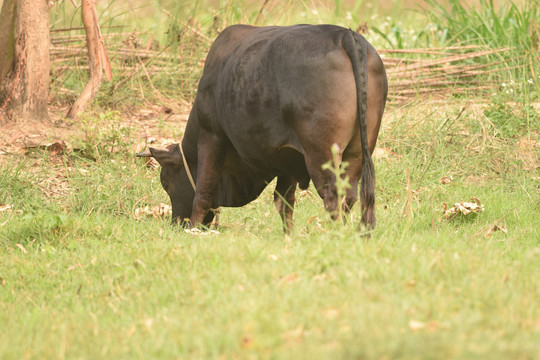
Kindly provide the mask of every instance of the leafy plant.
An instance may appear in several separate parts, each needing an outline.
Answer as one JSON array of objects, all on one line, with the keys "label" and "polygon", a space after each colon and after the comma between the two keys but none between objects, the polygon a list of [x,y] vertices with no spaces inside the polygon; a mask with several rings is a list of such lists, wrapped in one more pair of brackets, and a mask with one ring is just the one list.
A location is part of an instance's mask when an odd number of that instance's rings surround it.
[{"label": "leafy plant", "polygon": [[[449,0],[448,5],[432,0],[425,0],[431,7],[426,14],[430,20],[431,25],[436,27],[435,31],[427,29],[419,34],[419,38],[427,43],[434,42],[443,44],[447,46],[457,46],[480,45],[489,48],[508,48],[507,54],[491,57],[489,61],[496,61],[505,60],[509,73],[514,75],[521,70],[513,73],[510,69],[516,65],[529,64],[527,79],[535,74],[533,68],[538,66],[538,57],[540,29],[540,9],[536,0],[525,1],[521,6],[512,1],[496,3],[492,0],[480,0],[478,5],[467,5],[463,0]],[[522,57],[527,58],[524,62]]]},{"label": "leafy plant", "polygon": [[493,123],[497,130],[498,137],[514,137],[528,132],[532,130],[531,125],[540,123],[540,115],[534,105],[540,98],[534,79],[531,78],[526,81],[515,82],[511,80],[508,82],[503,82],[499,90],[493,94],[491,103],[484,111],[484,115]]},{"label": "leafy plant", "polygon": [[118,111],[109,111],[101,113],[83,115],[80,120],[82,128],[85,134],[81,144],[81,151],[84,156],[97,160],[109,156],[113,153],[119,152],[127,154],[132,151],[127,147],[133,143],[131,131],[131,127],[126,126]]},{"label": "leafy plant", "polygon": [[337,211],[338,211],[337,218],[341,221],[343,221],[344,216],[342,204],[344,203],[347,190],[351,188],[349,177],[345,174],[345,170],[349,163],[345,161],[339,162],[339,148],[337,144],[334,144],[331,149],[333,160],[327,163],[322,165],[322,170],[327,170],[331,172],[335,178],[335,185],[337,193],[338,202]]}]

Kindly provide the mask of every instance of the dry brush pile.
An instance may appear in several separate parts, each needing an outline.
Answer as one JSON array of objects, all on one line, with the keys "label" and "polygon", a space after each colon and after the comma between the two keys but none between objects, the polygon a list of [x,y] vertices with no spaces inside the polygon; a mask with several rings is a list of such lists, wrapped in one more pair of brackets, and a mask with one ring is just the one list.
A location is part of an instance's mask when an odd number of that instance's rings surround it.
[{"label": "dry brush pile", "polygon": [[[481,46],[473,45],[441,48],[419,49],[410,49],[378,50],[382,55],[387,71],[390,84],[390,100],[405,101],[415,97],[429,95],[430,97],[441,98],[462,93],[472,93],[481,94],[489,91],[498,85],[491,75],[527,67],[525,60],[519,65],[508,66],[521,58],[507,58],[503,56],[511,50],[510,48],[490,49]],[[492,58],[497,55],[501,58],[497,61],[489,61],[488,57]],[[404,56],[414,56],[414,58]]]},{"label": "dry brush pile", "polygon": [[[490,49],[484,46],[471,45],[439,48],[409,49],[379,49],[387,70],[389,81],[389,101],[403,102],[419,97],[443,98],[453,95],[469,93],[481,94],[491,92],[494,86],[498,86],[497,76],[520,68],[530,67],[524,57],[510,57],[511,48]],[[151,37],[144,43],[140,40],[142,33],[111,32],[103,34],[116,78],[112,86],[114,92],[132,78],[137,78],[139,83],[144,82],[145,88],[159,98],[167,97],[156,83],[155,77],[177,74],[179,78],[193,76],[201,73],[205,55],[213,40],[194,26],[186,25],[182,33],[182,42],[188,46],[162,47]],[[86,48],[84,35],[69,35],[72,31],[80,29],[59,29],[53,31],[51,52],[54,78],[60,83],[75,72],[84,73],[87,68]],[[61,91],[70,91],[60,85]]]}]

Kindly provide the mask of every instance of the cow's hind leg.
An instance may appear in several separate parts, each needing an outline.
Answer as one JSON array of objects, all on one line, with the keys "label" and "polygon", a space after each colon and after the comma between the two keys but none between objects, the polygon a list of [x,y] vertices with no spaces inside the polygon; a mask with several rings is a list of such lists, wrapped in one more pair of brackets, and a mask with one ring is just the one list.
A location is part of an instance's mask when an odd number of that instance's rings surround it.
[{"label": "cow's hind leg", "polygon": [[282,219],[284,232],[288,234],[292,231],[293,225],[293,215],[295,199],[295,193],[297,185],[297,181],[293,177],[287,176],[279,176],[278,178],[276,187],[274,193],[274,201],[276,208]]},{"label": "cow's hind leg", "polygon": [[206,224],[214,217],[207,214],[213,205],[214,194],[220,181],[222,169],[226,152],[225,146],[225,141],[219,136],[201,129],[200,132],[198,148],[198,162],[196,191],[191,219],[191,226],[196,227],[202,224]]},{"label": "cow's hind leg", "polygon": [[350,149],[351,143],[345,151],[343,155],[343,163],[347,163],[347,167],[342,170],[342,177],[348,179],[349,188],[347,188],[345,197],[342,202],[342,208],[345,213],[350,212],[355,203],[358,201],[358,188],[361,175],[362,163],[361,155],[355,152],[351,152]]},{"label": "cow's hind leg", "polygon": [[[329,150],[325,157],[321,152],[312,152],[311,155],[306,156],[306,164],[313,183],[319,195],[323,199],[324,206],[334,220],[338,218],[338,206],[339,202],[336,185],[336,178],[333,172],[327,169],[323,170],[323,165],[332,162],[332,157]],[[342,158],[338,155],[338,160]]]}]

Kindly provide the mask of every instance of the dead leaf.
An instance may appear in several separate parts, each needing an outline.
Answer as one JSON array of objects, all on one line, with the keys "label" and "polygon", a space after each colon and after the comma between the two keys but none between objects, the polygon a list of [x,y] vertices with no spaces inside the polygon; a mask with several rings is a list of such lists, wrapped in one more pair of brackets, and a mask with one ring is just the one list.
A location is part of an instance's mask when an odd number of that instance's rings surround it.
[{"label": "dead leaf", "polygon": [[141,260],[140,259],[136,259],[133,264],[135,267],[139,267],[146,268],[146,267],[145,263]]},{"label": "dead leaf", "polygon": [[372,157],[376,160],[381,159],[387,159],[389,156],[390,151],[386,148],[382,148],[378,147],[374,150]]},{"label": "dead leaf", "polygon": [[330,278],[330,276],[329,275],[325,273],[323,273],[315,275],[312,279],[316,281],[322,281]]},{"label": "dead leaf", "polygon": [[299,279],[299,276],[294,272],[292,273],[287,275],[282,278],[277,282],[280,284],[286,283],[288,284],[293,282]]},{"label": "dead leaf", "polygon": [[219,235],[220,233],[220,232],[215,230],[211,230],[203,231],[197,228],[194,228],[190,229],[184,229],[184,232],[193,235],[199,235],[203,236],[214,235]]},{"label": "dead leaf", "polygon": [[154,323],[154,319],[152,318],[146,318],[143,323],[148,331],[152,330]]},{"label": "dead leaf", "polygon": [[424,329],[426,326],[426,324],[420,321],[414,320],[410,320],[409,323],[409,328],[413,331],[418,331]]},{"label": "dead leaf", "polygon": [[323,312],[323,316],[328,319],[334,319],[339,316],[339,310],[334,308],[328,308],[330,309],[325,309]]},{"label": "dead leaf", "polygon": [[133,323],[126,333],[126,336],[128,339],[131,338],[136,331],[137,330],[137,326],[134,324]]},{"label": "dead leaf", "polygon": [[40,144],[34,145],[30,145],[25,147],[26,153],[30,152],[32,150],[38,150],[47,151],[51,153],[53,155],[59,155],[65,153],[70,152],[71,148],[69,144],[62,140],[58,141],[57,141],[50,143]]},{"label": "dead leaf", "polygon": [[484,183],[488,180],[487,175],[483,174],[481,175],[470,175],[465,178],[465,182],[467,183],[471,183],[475,184]]},{"label": "dead leaf", "polygon": [[149,168],[159,168],[159,164],[155,158],[151,157],[147,157],[145,158],[146,166]]},{"label": "dead leaf", "polygon": [[174,110],[169,107],[163,105],[163,106],[160,107],[159,112],[159,113],[164,114],[172,114]]},{"label": "dead leaf", "polygon": [[298,325],[296,328],[289,330],[284,333],[284,338],[289,339],[294,338],[298,338],[302,336],[303,334],[303,325]]},{"label": "dead leaf", "polygon": [[82,264],[78,263],[71,265],[67,268],[67,271],[71,271],[76,269],[77,268],[82,268],[83,266]]},{"label": "dead leaf", "polygon": [[140,109],[139,111],[139,115],[141,119],[151,119],[154,115],[154,111],[149,109]]},{"label": "dead leaf", "polygon": [[165,216],[172,215],[172,210],[171,206],[163,203],[152,207],[146,206],[135,209],[133,217],[138,221],[144,217],[149,217],[151,216],[157,219]]},{"label": "dead leaf", "polygon": [[372,154],[373,159],[377,160],[380,159],[388,159],[392,157],[397,157],[399,159],[400,155],[394,152],[389,148],[383,148],[377,147],[374,151],[373,156]]},{"label": "dead leaf", "polygon": [[449,220],[454,218],[459,215],[463,215],[464,216],[468,215],[472,213],[477,214],[484,211],[484,206],[478,198],[472,197],[470,202],[465,202],[455,203],[452,207],[448,208],[448,205],[444,202],[442,206],[443,208],[443,217]]},{"label": "dead leaf", "polygon": [[308,218],[307,223],[308,225],[312,223],[316,218],[317,220],[317,216],[316,215],[312,215],[312,216]]},{"label": "dead leaf", "polygon": [[0,205],[0,212],[4,212],[9,210],[12,209],[13,205],[11,204],[8,204],[4,205]]},{"label": "dead leaf", "polygon": [[440,183],[443,185],[445,185],[449,184],[453,181],[453,177],[451,176],[446,176],[448,177],[443,177],[440,179]]},{"label": "dead leaf", "polygon": [[488,237],[494,232],[497,231],[501,231],[505,233],[509,232],[508,231],[505,225],[497,225],[506,217],[504,216],[500,218],[499,218],[489,225],[485,227],[484,227],[471,236],[473,237],[472,238],[483,235],[487,238]]},{"label": "dead leaf", "polygon": [[242,347],[247,349],[252,347],[253,343],[253,337],[248,335],[246,336],[244,336],[241,341],[241,345]]},{"label": "dead leaf", "polygon": [[505,225],[501,225],[493,224],[493,226],[489,228],[489,229],[485,235],[486,238],[490,236],[491,236],[491,234],[497,231],[500,231],[506,234],[508,231]]},{"label": "dead leaf", "polygon": [[433,332],[437,331],[439,328],[443,327],[442,325],[435,321],[431,321],[427,324],[426,328],[428,331]]},{"label": "dead leaf", "polygon": [[152,211],[151,209],[152,214],[155,218],[164,216],[168,215],[172,215],[172,207],[169,205],[162,203],[159,204],[159,205],[152,207]]},{"label": "dead leaf", "polygon": [[27,254],[27,251],[24,246],[18,243],[15,245],[25,254]]},{"label": "dead leaf", "polygon": [[52,154],[56,155],[61,154],[68,151],[70,149],[69,148],[68,144],[64,141],[57,141],[48,146],[47,150]]},{"label": "dead leaf", "polygon": [[298,194],[298,199],[302,199],[306,197],[313,197],[313,193],[308,189],[304,190],[301,190]]}]

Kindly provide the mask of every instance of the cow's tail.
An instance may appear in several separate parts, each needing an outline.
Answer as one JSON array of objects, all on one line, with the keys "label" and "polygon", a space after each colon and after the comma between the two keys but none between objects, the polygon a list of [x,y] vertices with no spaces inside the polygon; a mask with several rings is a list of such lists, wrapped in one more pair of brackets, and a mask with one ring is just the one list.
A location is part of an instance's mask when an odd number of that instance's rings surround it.
[{"label": "cow's tail", "polygon": [[373,160],[368,146],[366,118],[367,112],[367,91],[368,79],[367,56],[367,42],[363,37],[349,29],[342,40],[342,46],[347,53],[351,61],[356,84],[357,100],[357,119],[359,124],[360,130],[362,153],[362,167],[360,197],[362,208],[362,222],[373,229],[376,223],[375,210],[375,174]]}]

